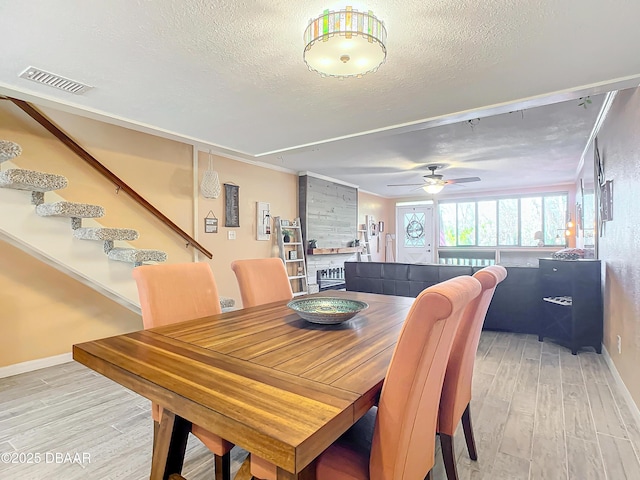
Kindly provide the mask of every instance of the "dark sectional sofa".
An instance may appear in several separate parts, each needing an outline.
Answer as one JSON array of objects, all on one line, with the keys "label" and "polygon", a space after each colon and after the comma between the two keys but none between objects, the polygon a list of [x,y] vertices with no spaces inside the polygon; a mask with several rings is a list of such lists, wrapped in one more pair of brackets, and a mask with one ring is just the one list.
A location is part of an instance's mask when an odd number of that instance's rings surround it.
[{"label": "dark sectional sofa", "polygon": [[[411,264],[376,262],[345,262],[345,290],[403,296],[415,297],[425,288],[460,275],[471,275],[483,267],[430,264]],[[542,310],[538,268],[534,267],[506,267],[508,274],[506,279],[498,285],[486,317],[484,329],[536,334],[540,332],[539,321]]]}]

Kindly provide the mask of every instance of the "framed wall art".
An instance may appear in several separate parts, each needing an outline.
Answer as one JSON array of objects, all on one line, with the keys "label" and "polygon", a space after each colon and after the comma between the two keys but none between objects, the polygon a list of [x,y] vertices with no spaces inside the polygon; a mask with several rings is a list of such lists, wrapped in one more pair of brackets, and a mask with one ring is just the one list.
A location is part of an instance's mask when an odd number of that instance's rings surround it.
[{"label": "framed wall art", "polygon": [[239,186],[237,185],[224,183],[225,197],[225,227],[239,227]]},{"label": "framed wall art", "polygon": [[606,180],[601,187],[601,218],[603,222],[605,222],[613,220],[613,180]]},{"label": "framed wall art", "polygon": [[256,240],[270,240],[271,228],[270,203],[264,202],[257,202],[256,211],[257,209],[256,230]]},{"label": "framed wall art", "polygon": [[204,229],[205,233],[218,233],[218,219],[211,209],[204,219]]}]

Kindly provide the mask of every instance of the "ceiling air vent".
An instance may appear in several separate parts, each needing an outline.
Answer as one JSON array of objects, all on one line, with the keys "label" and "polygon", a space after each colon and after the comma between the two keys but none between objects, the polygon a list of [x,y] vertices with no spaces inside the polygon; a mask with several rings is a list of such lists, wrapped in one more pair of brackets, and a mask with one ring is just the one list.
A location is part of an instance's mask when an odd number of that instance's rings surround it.
[{"label": "ceiling air vent", "polygon": [[19,77],[34,81],[45,85],[63,90],[67,92],[80,95],[93,88],[93,87],[43,70],[33,67],[27,67],[19,76]]}]

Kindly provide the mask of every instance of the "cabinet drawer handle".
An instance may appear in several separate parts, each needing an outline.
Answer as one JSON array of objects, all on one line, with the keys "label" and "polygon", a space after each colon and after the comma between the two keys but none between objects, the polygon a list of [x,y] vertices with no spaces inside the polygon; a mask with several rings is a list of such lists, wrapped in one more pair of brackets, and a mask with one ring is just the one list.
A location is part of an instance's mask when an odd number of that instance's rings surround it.
[{"label": "cabinet drawer handle", "polygon": [[555,267],[553,267],[552,270],[553,272],[557,272],[559,270]]}]

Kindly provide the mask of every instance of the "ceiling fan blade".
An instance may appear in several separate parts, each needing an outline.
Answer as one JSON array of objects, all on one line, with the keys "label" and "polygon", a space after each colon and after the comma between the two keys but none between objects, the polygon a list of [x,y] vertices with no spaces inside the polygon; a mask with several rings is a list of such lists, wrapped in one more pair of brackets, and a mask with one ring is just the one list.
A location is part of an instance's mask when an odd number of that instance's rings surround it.
[{"label": "ceiling fan blade", "polygon": [[405,184],[388,184],[387,187],[405,186],[421,186],[425,185],[424,181],[423,183]]},{"label": "ceiling fan blade", "polygon": [[445,184],[446,184],[466,183],[479,181],[482,180],[478,177],[464,177],[466,178],[462,178],[447,180],[446,179]]}]

